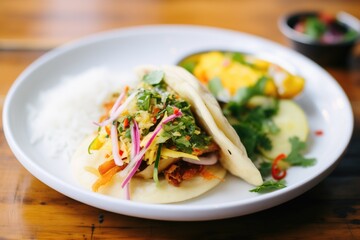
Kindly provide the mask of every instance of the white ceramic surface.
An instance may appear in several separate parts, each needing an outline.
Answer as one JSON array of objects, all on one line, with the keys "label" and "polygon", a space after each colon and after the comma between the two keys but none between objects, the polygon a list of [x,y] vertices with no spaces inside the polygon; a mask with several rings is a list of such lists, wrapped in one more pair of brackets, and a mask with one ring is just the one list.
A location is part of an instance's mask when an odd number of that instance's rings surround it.
[{"label": "white ceramic surface", "polygon": [[[29,172],[52,188],[74,199],[96,207],[121,214],[153,219],[172,220],[184,220],[188,221],[218,219],[244,215],[272,207],[298,196],[318,183],[332,171],[349,142],[353,128],[353,115],[349,101],[337,82],[326,72],[316,64],[294,51],[272,42],[252,35],[226,30],[205,27],[174,25],[163,25],[161,26],[141,26],[97,34],[68,44],[47,53],[32,64],[20,75],[11,88],[6,98],[3,111],[3,126],[6,138],[16,157]],[[309,151],[307,157],[317,157],[317,165],[307,168],[293,168],[288,171],[286,188],[267,194],[250,193],[251,186],[229,175],[224,183],[206,194],[193,200],[175,204],[145,204],[112,198],[84,190],[77,185],[70,173],[69,160],[52,161],[45,157],[44,150],[33,146],[29,140],[29,127],[22,119],[28,119],[26,104],[35,104],[35,100],[40,92],[56,86],[62,77],[81,73],[91,68],[105,66],[113,71],[130,72],[136,65],[147,64],[174,64],[188,54],[211,49],[230,50],[253,53],[270,57],[292,71],[295,71],[306,79],[306,86],[302,95],[296,100],[304,109],[309,119],[310,127]],[[314,134],[314,130],[321,130],[325,133],[320,137]]]}]

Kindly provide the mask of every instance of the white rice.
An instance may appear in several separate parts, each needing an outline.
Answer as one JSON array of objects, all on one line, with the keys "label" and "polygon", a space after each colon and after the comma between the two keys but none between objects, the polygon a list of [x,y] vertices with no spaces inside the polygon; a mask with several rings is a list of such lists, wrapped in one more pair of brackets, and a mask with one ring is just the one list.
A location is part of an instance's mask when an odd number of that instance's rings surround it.
[{"label": "white rice", "polygon": [[97,126],[92,123],[98,120],[103,112],[103,104],[110,94],[126,85],[135,85],[134,78],[125,75],[113,74],[104,68],[94,68],[78,75],[65,77],[60,83],[53,88],[41,93],[36,104],[28,106],[29,112],[30,134],[32,143],[38,143],[46,149],[47,154],[51,157],[62,159],[66,158],[69,159],[75,150],[84,138],[96,130]]}]

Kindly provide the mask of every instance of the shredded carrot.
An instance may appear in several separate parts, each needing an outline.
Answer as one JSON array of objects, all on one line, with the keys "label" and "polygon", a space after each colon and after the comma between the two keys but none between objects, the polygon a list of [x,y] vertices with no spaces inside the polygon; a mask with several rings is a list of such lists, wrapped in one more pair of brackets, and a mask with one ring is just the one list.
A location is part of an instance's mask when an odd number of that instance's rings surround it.
[{"label": "shredded carrot", "polygon": [[102,175],[103,175],[111,169],[116,166],[115,162],[112,158],[111,160],[109,160],[101,164],[98,168],[99,173]]},{"label": "shredded carrot", "polygon": [[103,104],[104,108],[106,111],[107,112],[109,112],[113,106],[115,102],[113,101],[109,101],[111,102],[107,102]]},{"label": "shredded carrot", "polygon": [[100,176],[97,180],[92,186],[92,190],[95,192],[97,192],[101,186],[105,185],[106,184],[111,181],[112,177],[118,172],[122,169],[121,168],[120,166],[115,166],[109,170],[104,174]]},{"label": "shredded carrot", "polygon": [[[128,88],[130,87],[126,85],[124,88],[125,95],[128,91],[130,89]],[[126,94],[125,96],[121,102],[122,105],[126,99]]]},{"label": "shredded carrot", "polygon": [[160,108],[156,107],[154,107],[153,112],[153,114],[158,114],[160,110]]},{"label": "shredded carrot", "polygon": [[99,118],[99,122],[101,122],[105,120],[108,116],[109,115],[105,114],[103,115]]},{"label": "shredded carrot", "polygon": [[210,180],[217,179],[221,181],[224,181],[224,179],[217,176],[213,174],[213,173],[206,169],[206,167],[202,169],[200,173],[201,176],[207,180]]},{"label": "shredded carrot", "polygon": [[105,126],[105,130],[108,135],[110,136],[110,127],[109,126]]}]

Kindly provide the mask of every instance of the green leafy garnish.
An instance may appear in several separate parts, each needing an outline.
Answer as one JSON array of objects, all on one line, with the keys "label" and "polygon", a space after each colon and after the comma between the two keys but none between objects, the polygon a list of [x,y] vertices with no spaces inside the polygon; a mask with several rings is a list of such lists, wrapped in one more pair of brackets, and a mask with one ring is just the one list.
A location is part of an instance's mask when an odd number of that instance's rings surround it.
[{"label": "green leafy garnish", "polygon": [[245,57],[245,55],[237,52],[236,52],[232,54],[232,60],[235,60],[233,61],[238,62],[242,64],[246,64]]},{"label": "green leafy garnish", "polygon": [[319,39],[325,32],[327,28],[326,24],[316,17],[310,17],[306,19],[305,26],[305,33],[314,39]]},{"label": "green leafy garnish", "polygon": [[260,163],[258,168],[262,177],[265,178],[270,176],[271,174],[272,163],[267,161],[265,161]]},{"label": "green leafy garnish", "polygon": [[234,101],[239,105],[243,105],[247,103],[250,99],[251,98],[258,95],[264,95],[266,83],[267,83],[268,79],[267,77],[263,76],[257,81],[255,85],[249,87],[239,88],[234,97]]},{"label": "green leafy garnish", "polygon": [[289,139],[289,140],[291,144],[292,148],[290,153],[285,160],[287,162],[291,165],[294,166],[301,166],[305,167],[312,166],[316,163],[316,159],[314,158],[305,158],[302,154],[303,151],[306,150],[306,143],[301,141],[300,141],[298,137],[293,137]]},{"label": "green leafy garnish", "polygon": [[180,64],[181,66],[191,73],[193,73],[197,63],[194,61],[189,61],[191,60],[187,61],[186,61]]},{"label": "green leafy garnish", "polygon": [[163,96],[158,92],[153,89],[142,89],[137,95],[137,105],[140,111],[141,110],[150,111],[153,106],[157,104],[161,103],[162,100],[164,96]]},{"label": "green leafy garnish", "polygon": [[166,142],[166,147],[175,146],[177,150],[187,153],[192,153],[195,148],[202,149],[206,146],[208,146],[212,138],[209,136],[196,125],[195,118],[191,115],[189,115],[184,111],[182,117],[175,120],[164,125],[163,128],[164,132],[160,135],[162,139],[168,139]]},{"label": "green leafy garnish", "polygon": [[268,180],[268,181],[263,182],[263,184],[255,188],[250,190],[250,192],[262,193],[266,193],[271,192],[276,190],[281,189],[286,187],[286,183],[285,180],[276,181],[272,180]]},{"label": "green leafy garnish", "polygon": [[221,79],[217,77],[216,77],[212,79],[208,82],[208,87],[210,91],[214,96],[218,96],[219,94],[219,92],[223,91],[224,88],[221,82]]},{"label": "green leafy garnish", "polygon": [[144,74],[143,81],[150,85],[154,85],[159,84],[162,80],[164,76],[164,72],[159,70],[154,70],[156,71],[151,71],[151,72],[145,75]]},{"label": "green leafy garnish", "polygon": [[265,106],[250,107],[237,102],[230,102],[225,106],[224,111],[225,116],[229,119],[231,124],[236,131],[245,147],[250,158],[254,160],[259,153],[259,149],[271,150],[272,144],[268,136],[270,134],[276,133],[279,129],[274,123],[271,118],[277,113],[278,109],[278,101],[274,100],[269,104]]}]

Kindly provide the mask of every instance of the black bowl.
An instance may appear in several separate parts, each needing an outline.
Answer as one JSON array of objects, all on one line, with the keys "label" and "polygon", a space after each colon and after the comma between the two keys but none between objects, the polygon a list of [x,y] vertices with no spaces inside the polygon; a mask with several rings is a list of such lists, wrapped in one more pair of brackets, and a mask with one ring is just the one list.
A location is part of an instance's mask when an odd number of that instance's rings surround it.
[{"label": "black bowl", "polygon": [[358,19],[347,13],[341,12],[336,15],[337,20],[343,27],[351,29],[357,32],[357,37],[334,43],[323,43],[313,39],[293,29],[300,19],[311,16],[318,16],[320,12],[298,12],[281,17],[279,21],[279,27],[281,31],[288,39],[292,48],[313,60],[319,64],[325,66],[342,66],[347,65],[352,54],[354,47],[358,40],[360,35],[360,23]]}]

